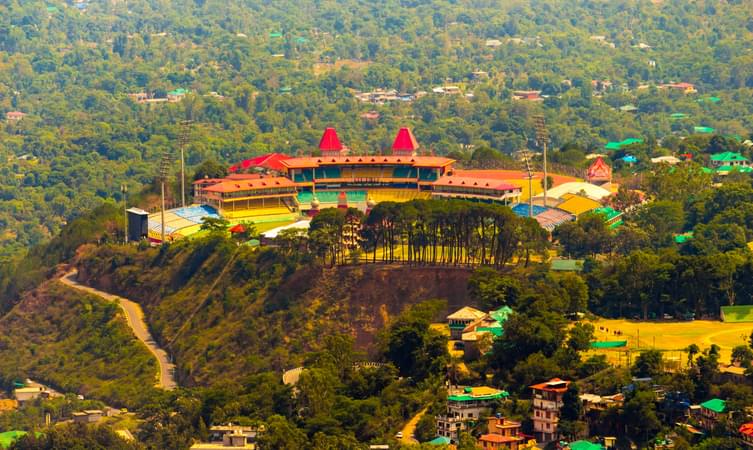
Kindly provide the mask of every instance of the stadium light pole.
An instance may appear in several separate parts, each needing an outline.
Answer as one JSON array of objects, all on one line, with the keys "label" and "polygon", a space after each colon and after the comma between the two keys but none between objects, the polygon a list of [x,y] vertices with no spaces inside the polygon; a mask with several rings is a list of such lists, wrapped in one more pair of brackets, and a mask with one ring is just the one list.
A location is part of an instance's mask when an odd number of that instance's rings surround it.
[{"label": "stadium light pole", "polygon": [[184,207],[186,206],[185,197],[185,149],[189,141],[189,135],[190,128],[189,128],[193,121],[187,120],[181,121],[181,130],[178,138],[180,151],[181,185],[181,206]]},{"label": "stadium light pole", "polygon": [[127,245],[128,241],[128,226],[127,203],[127,185],[123,184],[121,186],[121,192],[123,196],[124,212],[124,241]]},{"label": "stadium light pole", "polygon": [[544,207],[547,207],[548,176],[547,167],[547,145],[549,141],[549,133],[543,115],[534,116],[535,123],[537,144],[543,146],[543,203]]},{"label": "stadium light pole", "polygon": [[161,243],[164,244],[165,242],[165,186],[169,165],[170,155],[167,149],[163,154],[160,166],[160,173],[161,199]]},{"label": "stadium light pole", "polygon": [[533,181],[533,173],[531,168],[529,151],[525,147],[521,152],[523,157],[529,183],[529,217],[533,218]]}]

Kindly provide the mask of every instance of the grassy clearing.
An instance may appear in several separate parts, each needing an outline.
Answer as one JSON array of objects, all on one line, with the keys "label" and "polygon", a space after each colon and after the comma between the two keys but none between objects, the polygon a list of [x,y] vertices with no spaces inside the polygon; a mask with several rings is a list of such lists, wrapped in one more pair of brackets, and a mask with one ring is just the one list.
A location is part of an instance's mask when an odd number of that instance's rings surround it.
[{"label": "grassy clearing", "polygon": [[[716,343],[721,349],[721,362],[729,362],[732,348],[738,345],[746,344],[753,328],[753,323],[726,323],[718,321],[699,320],[684,322],[649,322],[618,319],[600,319],[592,322],[596,329],[596,340],[601,341],[628,340],[627,348],[611,350],[591,351],[595,353],[607,354],[610,360],[615,363],[621,359],[623,365],[625,361],[624,354],[626,350],[635,351],[648,348],[655,348],[666,352],[665,359],[678,360],[680,364],[684,365],[688,359],[684,349],[694,343],[703,350]],[[614,331],[620,331],[622,335],[615,335]]]}]

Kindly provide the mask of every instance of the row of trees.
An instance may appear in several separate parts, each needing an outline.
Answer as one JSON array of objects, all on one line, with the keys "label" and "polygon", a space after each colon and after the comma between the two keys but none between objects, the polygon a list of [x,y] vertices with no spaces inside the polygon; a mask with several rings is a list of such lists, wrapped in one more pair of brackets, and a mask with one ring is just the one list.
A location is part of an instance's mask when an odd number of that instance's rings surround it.
[{"label": "row of trees", "polygon": [[[320,212],[311,223],[309,234],[309,248],[332,263],[347,261],[346,255],[360,257],[361,251],[365,251],[364,260],[372,262],[406,262],[411,264],[454,265],[487,265],[499,268],[516,261],[527,266],[533,257],[544,255],[548,247],[547,234],[534,219],[518,217],[506,206],[465,201],[416,200],[406,203],[383,202],[375,206],[366,217],[355,209],[344,210],[330,209]],[[290,241],[299,237],[298,232],[282,235],[281,244],[284,248],[292,248]]]}]

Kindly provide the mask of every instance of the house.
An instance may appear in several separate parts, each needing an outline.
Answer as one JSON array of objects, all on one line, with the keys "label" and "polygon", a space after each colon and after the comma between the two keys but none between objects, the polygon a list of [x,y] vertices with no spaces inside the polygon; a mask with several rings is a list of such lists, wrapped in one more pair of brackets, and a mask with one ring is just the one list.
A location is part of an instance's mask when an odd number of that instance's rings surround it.
[{"label": "house", "polygon": [[447,398],[447,410],[445,414],[437,416],[437,436],[449,438],[452,442],[457,442],[460,433],[467,430],[483,417],[496,402],[505,398],[509,395],[506,391],[499,390],[491,387],[483,386],[479,387],[467,387],[451,389]]},{"label": "house", "polygon": [[739,428],[738,431],[740,435],[742,445],[749,449],[753,449],[753,422],[743,423]]},{"label": "house", "polygon": [[463,329],[461,340],[463,341],[464,359],[468,361],[477,359],[483,354],[489,351],[493,342],[494,338],[501,336],[503,331],[503,325],[509,315],[513,312],[510,307],[504,306],[494,311],[491,311],[483,317],[475,320]]},{"label": "house", "polygon": [[543,99],[541,96],[541,91],[537,90],[531,90],[527,91],[519,90],[517,91],[513,91],[512,96],[513,100],[537,101],[542,101]]},{"label": "house", "polygon": [[486,39],[485,45],[486,47],[495,48],[499,47],[503,44],[502,43],[500,40],[496,39],[488,39],[487,41]]},{"label": "house", "polygon": [[72,413],[74,423],[84,423],[86,424],[99,422],[102,418],[104,413],[100,410],[86,410],[82,411]]},{"label": "house", "polygon": [[558,378],[554,378],[548,381],[530,386],[533,393],[533,417],[534,431],[537,441],[546,443],[558,439],[559,435],[557,429],[559,418],[559,412],[563,404],[562,399],[569,386],[570,381],[564,380]]},{"label": "house", "polygon": [[360,118],[369,121],[378,121],[381,116],[379,112],[375,111],[367,111],[369,112],[365,112],[360,115]]},{"label": "house", "polygon": [[749,160],[745,157],[740,154],[740,153],[728,151],[711,155],[711,158],[710,158],[712,166],[717,167],[729,166],[732,167],[747,167],[749,164]]},{"label": "house", "polygon": [[167,92],[167,98],[168,102],[173,103],[180,102],[185,96],[188,92],[189,91],[183,88],[179,88],[174,90]]},{"label": "house", "polygon": [[487,418],[487,433],[482,435],[478,439],[478,446],[486,450],[518,450],[525,439],[521,434],[521,423],[507,419],[498,414]]},{"label": "house", "polygon": [[196,443],[189,448],[193,449],[214,450],[256,449],[255,442],[259,431],[264,431],[258,428],[246,426],[238,426],[229,424],[222,426],[212,426],[209,430],[209,442],[200,443]]},{"label": "house", "polygon": [[480,310],[470,307],[464,307],[446,317],[447,319],[450,330],[451,339],[461,339],[463,331],[470,323],[478,319],[483,318],[486,314]]},{"label": "house", "polygon": [[663,164],[661,163],[672,165],[679,163],[681,160],[676,157],[672,156],[658,156],[660,157],[651,158],[651,163],[656,164]]},{"label": "house", "polygon": [[602,411],[607,409],[612,406],[621,406],[624,402],[624,396],[621,392],[610,396],[604,396],[586,393],[579,396],[582,403],[584,413],[587,413],[591,411]]},{"label": "house", "polygon": [[40,398],[46,399],[51,396],[51,392],[43,386],[34,386],[18,388],[14,390],[14,396],[16,400],[20,403],[22,403]]},{"label": "house", "polygon": [[727,413],[726,408],[726,401],[717,398],[715,398],[700,404],[700,413],[699,422],[700,426],[706,430],[710,430],[714,428],[719,421],[725,417]]},{"label": "house", "polygon": [[745,374],[746,370],[745,368],[735,364],[728,365],[720,365],[719,368],[718,380],[721,384],[729,382],[737,384],[745,384],[750,385],[751,381]]},{"label": "house", "polygon": [[17,122],[23,119],[26,115],[27,114],[19,111],[9,111],[11,112],[6,112],[6,120],[9,122]]},{"label": "house", "polygon": [[690,83],[684,82],[680,82],[676,83],[669,83],[658,85],[659,89],[664,89],[678,91],[682,92],[684,94],[689,94],[696,93],[697,91],[694,85]]}]

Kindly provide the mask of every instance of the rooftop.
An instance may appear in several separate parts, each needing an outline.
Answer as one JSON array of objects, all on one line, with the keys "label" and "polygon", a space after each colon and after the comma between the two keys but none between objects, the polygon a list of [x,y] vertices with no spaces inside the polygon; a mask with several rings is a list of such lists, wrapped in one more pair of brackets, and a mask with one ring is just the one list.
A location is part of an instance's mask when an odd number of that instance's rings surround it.
[{"label": "rooftop", "polygon": [[285,187],[293,187],[296,185],[290,180],[283,177],[270,177],[251,180],[236,180],[238,181],[228,180],[204,188],[206,192],[226,193],[235,192],[239,192],[248,190],[271,189]]},{"label": "rooftop", "polygon": [[485,316],[485,313],[477,309],[472,307],[466,306],[447,316],[447,320],[475,320]]},{"label": "rooftop", "polygon": [[570,383],[570,381],[557,378],[553,378],[548,381],[530,386],[531,389],[551,392],[564,393],[567,389]]},{"label": "rooftop", "polygon": [[727,151],[729,152],[724,152],[711,155],[711,161],[720,162],[741,162],[748,161],[748,159],[739,153],[735,152],[731,152]]},{"label": "rooftop", "polygon": [[716,398],[709,400],[700,404],[702,408],[710,410],[717,413],[724,413],[726,409],[726,401]]},{"label": "rooftop", "polygon": [[509,396],[509,394],[505,391],[485,386],[480,386],[478,387],[465,387],[462,391],[448,395],[448,401],[462,402],[469,401],[481,401],[501,399]]},{"label": "rooftop", "polygon": [[506,191],[519,189],[516,185],[492,179],[476,178],[469,176],[462,177],[454,176],[444,176],[435,182],[433,186],[454,186],[473,187],[481,189],[485,189],[499,191]]},{"label": "rooftop", "polygon": [[289,169],[313,168],[325,165],[368,165],[375,164],[398,165],[408,165],[416,167],[424,167],[429,168],[442,167],[453,164],[455,160],[443,157],[425,156],[375,156],[346,156],[324,157],[307,157],[293,158],[282,161],[282,165]]}]

